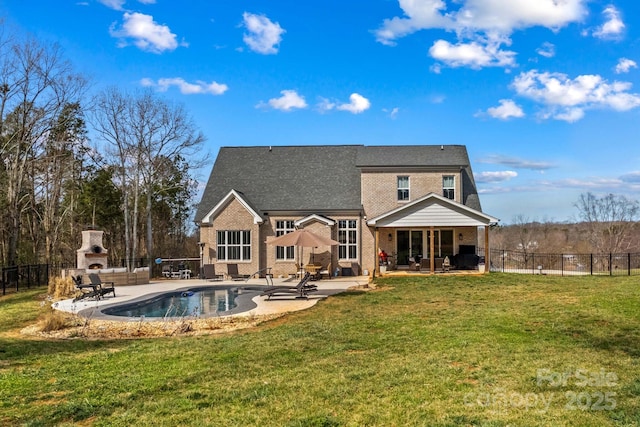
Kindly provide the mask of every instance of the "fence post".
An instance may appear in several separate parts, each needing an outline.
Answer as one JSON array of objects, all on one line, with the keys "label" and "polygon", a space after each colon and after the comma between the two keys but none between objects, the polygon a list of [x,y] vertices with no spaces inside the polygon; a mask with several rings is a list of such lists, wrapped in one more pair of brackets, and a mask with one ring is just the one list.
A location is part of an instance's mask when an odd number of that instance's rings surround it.
[{"label": "fence post", "polygon": [[631,255],[629,252],[627,255],[627,260],[628,272],[628,276],[631,276]]},{"label": "fence post", "polygon": [[610,253],[609,256],[609,266],[610,276],[612,276],[613,269],[612,260],[613,260],[612,253]]}]

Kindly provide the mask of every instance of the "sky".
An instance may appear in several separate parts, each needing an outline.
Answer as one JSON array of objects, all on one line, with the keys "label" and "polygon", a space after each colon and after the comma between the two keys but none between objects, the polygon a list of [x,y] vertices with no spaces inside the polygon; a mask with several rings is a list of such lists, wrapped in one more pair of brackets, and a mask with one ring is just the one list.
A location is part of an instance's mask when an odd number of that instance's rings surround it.
[{"label": "sky", "polygon": [[[203,151],[213,162],[220,146],[318,145],[325,144],[404,145],[466,145],[484,212],[507,224],[523,220],[564,222],[578,219],[575,204],[583,193],[623,195],[632,200],[640,200],[640,3],[636,0],[201,0],[0,0],[4,31],[17,31],[58,43],[75,68],[89,78],[95,92],[114,85],[126,91],[147,88],[169,100],[183,104],[207,140]],[[204,186],[211,166],[198,172]]]}]

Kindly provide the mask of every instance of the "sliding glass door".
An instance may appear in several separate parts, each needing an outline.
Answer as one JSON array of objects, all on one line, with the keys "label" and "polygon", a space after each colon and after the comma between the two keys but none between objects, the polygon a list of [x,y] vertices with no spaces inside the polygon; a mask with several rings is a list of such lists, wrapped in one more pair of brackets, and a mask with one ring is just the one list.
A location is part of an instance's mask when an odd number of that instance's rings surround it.
[{"label": "sliding glass door", "polygon": [[[427,229],[411,229],[407,230],[396,230],[396,243],[397,265],[406,266],[410,264],[409,258],[430,259],[430,252],[431,230]],[[453,230],[444,230],[436,229],[434,232],[434,257],[438,257],[452,256],[454,246],[453,237],[454,235]]]}]

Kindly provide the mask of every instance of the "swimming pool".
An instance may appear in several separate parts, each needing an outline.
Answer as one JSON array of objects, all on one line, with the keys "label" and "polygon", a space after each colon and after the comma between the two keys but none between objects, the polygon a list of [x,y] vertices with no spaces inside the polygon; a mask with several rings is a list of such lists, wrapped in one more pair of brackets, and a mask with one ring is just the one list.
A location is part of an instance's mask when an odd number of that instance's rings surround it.
[{"label": "swimming pool", "polygon": [[202,317],[233,314],[252,308],[250,301],[252,297],[256,295],[257,291],[235,287],[218,287],[196,288],[165,293],[142,300],[106,308],[101,312],[108,316],[151,318],[184,317]]}]

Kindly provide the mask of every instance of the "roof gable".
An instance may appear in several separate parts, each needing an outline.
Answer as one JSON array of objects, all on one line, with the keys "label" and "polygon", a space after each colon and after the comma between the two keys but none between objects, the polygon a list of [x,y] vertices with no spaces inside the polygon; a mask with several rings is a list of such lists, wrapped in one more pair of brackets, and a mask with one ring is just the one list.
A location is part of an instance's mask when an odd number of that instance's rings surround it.
[{"label": "roof gable", "polygon": [[412,202],[367,221],[367,225],[381,227],[402,227],[423,226],[427,224],[440,227],[453,226],[484,226],[497,223],[499,219],[493,217],[454,201],[434,193],[430,193],[425,196]]},{"label": "roof gable", "polygon": [[331,226],[335,225],[336,221],[324,216],[316,214],[312,214],[298,220],[294,222],[295,227],[303,226],[309,223],[314,222],[319,222],[327,226]]},{"label": "roof gable", "polygon": [[204,224],[210,224],[213,220],[216,217],[235,199],[252,215],[254,224],[260,224],[264,222],[263,218],[258,213],[245,198],[242,194],[232,189],[225,197],[204,216],[201,222]]}]

